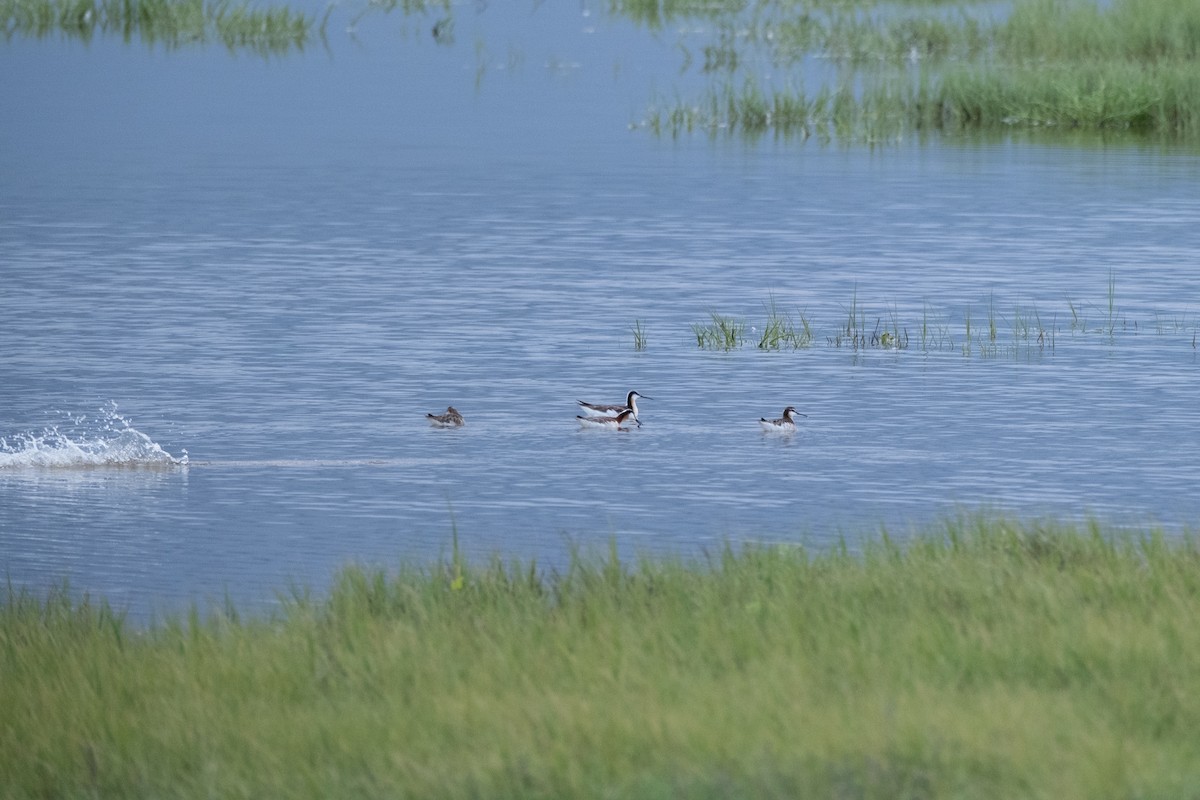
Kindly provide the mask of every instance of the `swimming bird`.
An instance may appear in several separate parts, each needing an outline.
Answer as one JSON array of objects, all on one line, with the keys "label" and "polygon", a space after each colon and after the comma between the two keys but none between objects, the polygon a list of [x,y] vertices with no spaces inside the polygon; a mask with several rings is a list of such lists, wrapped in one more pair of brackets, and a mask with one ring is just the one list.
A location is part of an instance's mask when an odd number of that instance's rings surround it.
[{"label": "swimming bird", "polygon": [[638,415],[637,398],[654,399],[634,391],[629,391],[625,405],[606,405],[589,403],[581,400],[577,401],[584,415],[590,417],[598,417],[613,416],[626,409],[632,410],[634,421],[641,425]]},{"label": "swimming bird", "polygon": [[[797,413],[794,407],[789,406],[784,409],[782,418],[773,420],[769,420],[761,417],[759,423],[764,431],[789,432],[796,430],[794,417]],[[808,415],[802,414],[798,415],[805,417]]]},{"label": "swimming bird", "polygon": [[446,413],[441,415],[437,415],[427,412],[426,417],[433,426],[446,428],[463,426],[465,423],[463,416],[452,406],[448,406]]},{"label": "swimming bird", "polygon": [[601,428],[626,431],[631,429],[621,426],[631,418],[636,422],[635,412],[631,409],[626,408],[615,416],[589,416],[577,415],[576,419],[583,428]]}]

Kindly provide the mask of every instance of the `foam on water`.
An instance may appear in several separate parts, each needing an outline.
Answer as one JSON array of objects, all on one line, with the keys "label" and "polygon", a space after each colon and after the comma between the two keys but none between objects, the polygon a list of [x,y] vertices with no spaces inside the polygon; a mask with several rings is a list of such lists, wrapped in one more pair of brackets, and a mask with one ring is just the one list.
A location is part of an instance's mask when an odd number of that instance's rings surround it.
[{"label": "foam on water", "polygon": [[116,403],[111,403],[102,409],[98,420],[83,416],[67,418],[67,422],[47,427],[40,432],[19,433],[10,438],[0,437],[0,469],[43,468],[63,469],[101,467],[182,467],[189,463],[186,449],[179,457],[172,456],[145,434],[133,427],[130,421],[118,413]]}]

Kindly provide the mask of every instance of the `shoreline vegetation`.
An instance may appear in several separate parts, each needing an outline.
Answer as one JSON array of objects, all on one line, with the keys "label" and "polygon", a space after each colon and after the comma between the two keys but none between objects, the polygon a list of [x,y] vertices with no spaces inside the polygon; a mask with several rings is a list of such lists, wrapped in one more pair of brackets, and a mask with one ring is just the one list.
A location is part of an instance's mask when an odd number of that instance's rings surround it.
[{"label": "shoreline vegetation", "polygon": [[346,568],[323,599],[294,589],[271,618],[241,618],[233,608],[168,618],[137,629],[106,605],[57,591],[42,599],[10,588],[0,607],[0,781],[7,797],[596,797],[1103,798],[1191,796],[1200,777],[1195,738],[1200,722],[1200,546],[1194,536],[965,515],[900,540],[883,533],[859,548],[811,554],[796,546],[727,547],[694,562],[577,554],[562,572],[519,563],[472,566],[455,553],[435,566],[392,573],[361,567]]},{"label": "shoreline vegetation", "polygon": [[[672,31],[683,58],[679,76],[691,83],[698,72],[704,88],[654,100],[644,117],[630,126],[673,136],[698,132],[754,138],[769,133],[788,139],[882,144],[913,136],[1011,130],[1063,133],[1130,134],[1194,142],[1200,135],[1200,4],[1190,0],[1015,0],[999,5],[971,0],[920,0],[837,2],[830,0],[609,0],[605,13],[614,20],[626,20],[659,36]],[[98,34],[115,34],[170,48],[213,42],[267,56],[301,50],[316,37],[324,41],[333,3],[319,20],[281,4],[264,10],[230,0],[0,0],[0,24],[6,37],[60,34],[88,40]],[[393,14],[424,18],[439,45],[454,46],[455,14],[468,13],[445,0],[367,0],[337,12],[352,14],[348,31],[370,17]]]}]

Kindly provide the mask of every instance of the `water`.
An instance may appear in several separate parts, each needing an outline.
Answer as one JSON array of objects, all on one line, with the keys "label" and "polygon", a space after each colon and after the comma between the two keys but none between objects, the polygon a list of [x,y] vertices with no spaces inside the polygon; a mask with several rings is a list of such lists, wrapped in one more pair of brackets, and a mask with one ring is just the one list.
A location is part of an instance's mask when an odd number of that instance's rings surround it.
[{"label": "water", "polygon": [[[563,564],[572,546],[691,557],[730,541],[790,541],[820,550],[843,537],[906,531],[965,509],[1186,530],[1199,520],[1196,406],[1200,159],[1192,152],[1127,144],[1080,146],[1014,139],[905,142],[885,148],[692,138],[674,141],[627,129],[677,69],[669,40],[566,7],[528,14],[487,13],[458,24],[454,48],[435,47],[416,24],[391,20],[318,51],[266,61],[213,49],[166,52],[112,42],[8,41],[0,55],[0,423],[0,565],[14,585],[42,590],[64,579],[139,616],[230,598],[245,608],[265,608],[293,582],[320,590],[343,563],[423,563],[448,553],[454,531],[467,555]],[[816,342],[801,351],[698,351],[691,328],[716,310],[761,329],[768,302],[814,323]],[[643,428],[626,433],[579,430],[574,400],[615,402],[632,388],[644,393]],[[863,309],[867,333],[899,323],[907,349],[834,347],[852,303]],[[792,437],[760,434],[756,421],[791,404],[808,415]],[[463,430],[432,430],[423,416],[454,404],[468,419]],[[1013,328],[1032,313],[1053,338],[1019,338]],[[633,348],[634,321],[646,328],[647,348]],[[983,340],[991,307],[998,341]]]}]

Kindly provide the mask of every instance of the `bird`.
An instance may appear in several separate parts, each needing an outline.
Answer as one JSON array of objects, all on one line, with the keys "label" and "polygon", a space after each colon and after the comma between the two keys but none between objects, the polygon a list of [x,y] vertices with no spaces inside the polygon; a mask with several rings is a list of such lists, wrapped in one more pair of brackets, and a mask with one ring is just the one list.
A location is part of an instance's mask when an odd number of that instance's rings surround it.
[{"label": "bird", "polygon": [[[796,428],[794,417],[797,413],[794,407],[788,406],[783,411],[782,419],[768,420],[765,418],[760,418],[759,423],[764,431],[785,432],[793,432]],[[803,413],[798,416],[808,416]]]},{"label": "bird", "polygon": [[462,415],[452,406],[448,406],[445,414],[437,415],[427,412],[426,417],[432,426],[441,428],[460,427],[466,424]]},{"label": "bird", "polygon": [[638,415],[637,398],[655,399],[630,390],[624,405],[609,405],[589,403],[581,400],[576,401],[585,416],[598,417],[613,416],[626,409],[631,410],[634,420],[639,426],[641,425]]},{"label": "bird", "polygon": [[636,423],[636,418],[633,410],[626,408],[615,416],[589,416],[577,415],[576,418],[581,426],[585,428],[600,428],[625,431],[630,429],[621,426],[632,417]]}]

